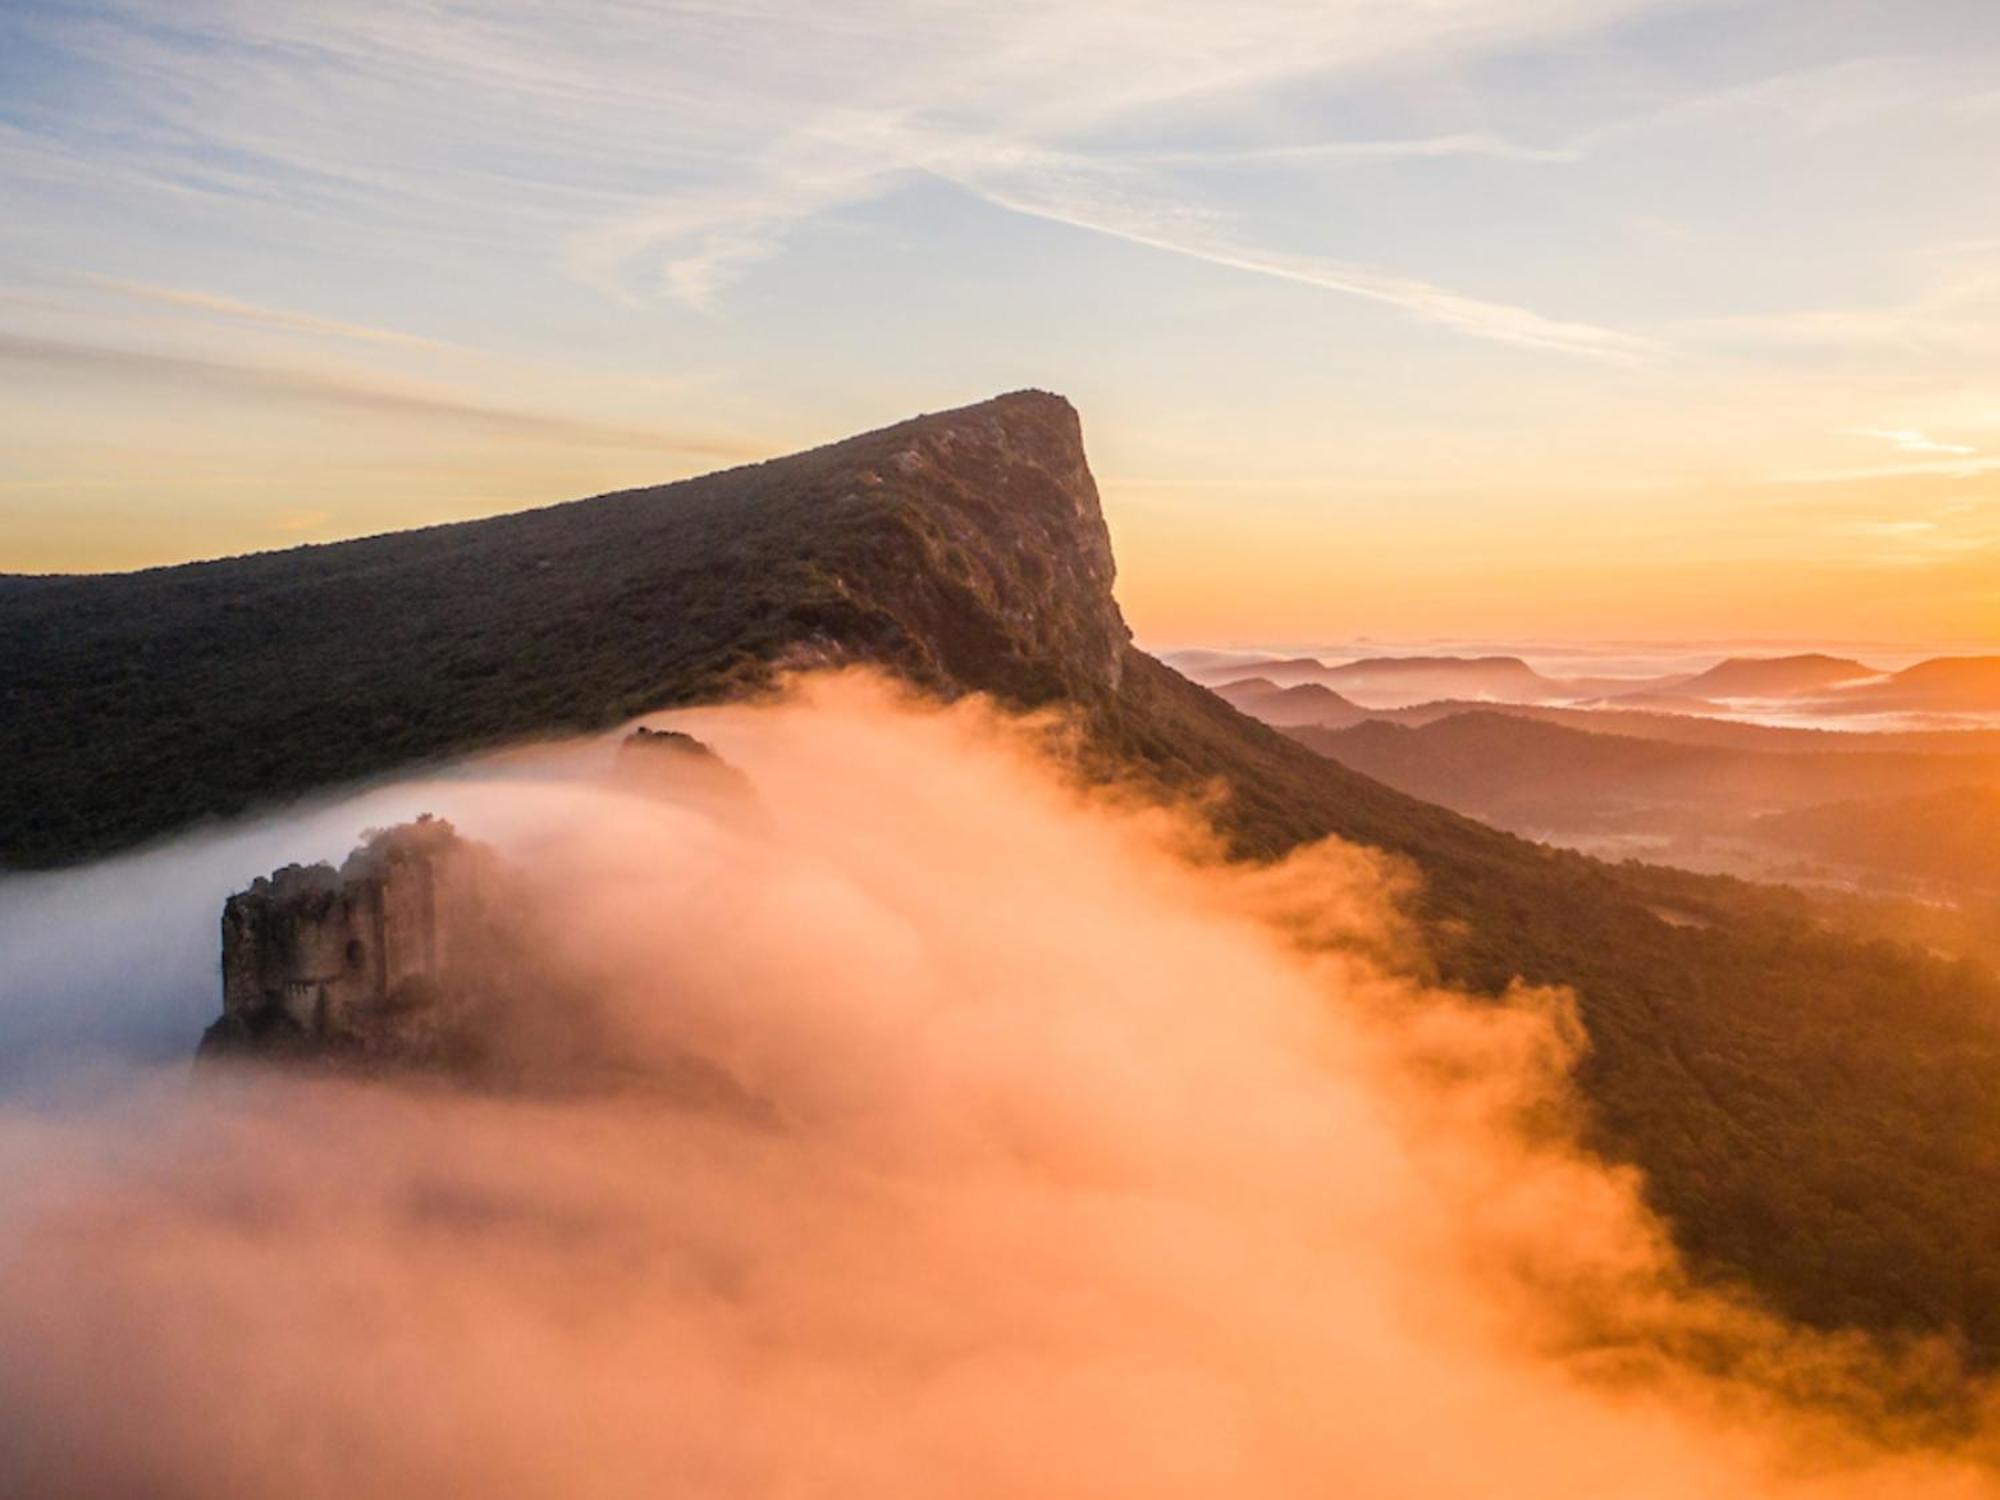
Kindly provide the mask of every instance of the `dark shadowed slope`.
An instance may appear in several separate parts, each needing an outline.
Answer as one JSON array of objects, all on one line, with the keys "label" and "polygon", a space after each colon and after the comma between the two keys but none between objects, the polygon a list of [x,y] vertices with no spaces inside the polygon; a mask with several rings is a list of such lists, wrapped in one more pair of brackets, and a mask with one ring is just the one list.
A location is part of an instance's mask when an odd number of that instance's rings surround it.
[{"label": "dark shadowed slope", "polygon": [[1976,729],[1883,730],[1786,727],[1632,708],[1592,708],[1445,700],[1406,708],[1367,711],[1366,717],[1413,727],[1472,712],[1485,712],[1561,725],[1588,733],[1737,750],[1771,752],[1955,755],[2000,755],[2000,731]]},{"label": "dark shadowed slope", "polygon": [[2000,1349],[2000,995],[1983,971],[1824,935],[1783,898],[1738,884],[1602,864],[1527,843],[1400,793],[1322,757],[1130,647],[1111,589],[1112,559],[1073,411],[1057,398],[1027,392],[745,470],[499,520],[125,577],[0,586],[4,851],[14,861],[65,860],[335,780],[519,736],[604,724],[645,709],[730,692],[784,661],[881,660],[940,690],[987,689],[1014,703],[1069,702],[1102,755],[1180,788],[1225,784],[1224,827],[1242,853],[1269,856],[1330,833],[1396,852],[1423,872],[1418,909],[1441,973],[1495,991],[1515,976],[1575,985],[1593,1048],[1581,1075],[1602,1143],[1646,1167],[1652,1195],[1700,1266],[1744,1274],[1776,1304],[1819,1322],[1962,1329]]},{"label": "dark shadowed slope", "polygon": [[2000,891],[2000,785],[1963,787],[1915,796],[1860,799],[1770,815],[1759,822],[1759,833],[1775,842],[1817,858],[1863,864],[1950,887],[1968,887],[1989,892]]},{"label": "dark shadowed slope", "polygon": [[1297,736],[1317,751],[1415,796],[1520,828],[1585,829],[1641,812],[1683,810],[1728,819],[1852,798],[1907,795],[1984,783],[2000,784],[2000,754],[1928,755],[1894,752],[1829,754],[1809,752],[1743,750],[1663,742],[1583,730],[1500,713],[1462,712],[1416,728],[1377,720],[1340,730],[1300,728]]}]

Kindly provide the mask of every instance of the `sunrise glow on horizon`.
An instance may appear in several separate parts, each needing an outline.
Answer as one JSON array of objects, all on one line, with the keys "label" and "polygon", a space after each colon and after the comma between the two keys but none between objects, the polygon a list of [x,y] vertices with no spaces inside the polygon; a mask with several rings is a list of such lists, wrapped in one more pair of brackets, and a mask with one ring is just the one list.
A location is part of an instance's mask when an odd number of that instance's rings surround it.
[{"label": "sunrise glow on horizon", "polygon": [[108,0],[7,6],[0,20],[0,572],[115,570],[324,541],[496,513],[725,468],[1027,385],[1060,391],[1078,406],[1119,553],[1121,599],[1142,639],[1176,643],[1472,633],[1964,643],[2000,638],[2000,211],[1986,185],[2000,130],[2000,16],[1984,0],[1670,3],[1641,0],[1441,0],[1433,5],[1170,3],[599,8],[570,15],[502,0],[429,9]]}]

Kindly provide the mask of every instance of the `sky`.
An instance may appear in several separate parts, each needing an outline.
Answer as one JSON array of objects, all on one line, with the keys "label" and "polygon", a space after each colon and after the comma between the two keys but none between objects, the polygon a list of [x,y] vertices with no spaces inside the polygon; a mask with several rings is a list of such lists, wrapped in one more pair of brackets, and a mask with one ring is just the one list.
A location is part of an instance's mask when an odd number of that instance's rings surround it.
[{"label": "sky", "polygon": [[371,0],[0,0],[0,571],[118,570],[457,520],[700,473],[1031,385],[1077,403],[1118,550],[1126,613],[1152,645],[1450,634],[1965,643],[2000,635],[2000,9],[1987,0],[820,0],[384,3]]}]

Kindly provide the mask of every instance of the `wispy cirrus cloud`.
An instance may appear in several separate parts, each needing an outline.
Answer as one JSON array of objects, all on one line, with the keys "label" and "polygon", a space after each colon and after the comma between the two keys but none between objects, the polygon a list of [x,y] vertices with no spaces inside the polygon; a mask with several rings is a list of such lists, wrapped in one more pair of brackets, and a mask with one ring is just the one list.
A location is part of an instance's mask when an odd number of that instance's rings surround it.
[{"label": "wispy cirrus cloud", "polygon": [[711,433],[671,431],[603,422],[556,412],[505,406],[447,386],[381,377],[368,372],[310,370],[47,338],[0,333],[0,363],[39,372],[43,377],[69,375],[185,391],[217,393],[262,402],[446,423],[496,436],[529,437],[588,447],[608,447],[739,460],[762,456],[763,450],[736,439]]},{"label": "wispy cirrus cloud", "polygon": [[1939,442],[1920,429],[1914,428],[1886,429],[1858,428],[1852,430],[1854,435],[1880,439],[1891,443],[1900,452],[1923,454],[1958,455],[1971,455],[1980,451],[1973,445]]},{"label": "wispy cirrus cloud", "polygon": [[1583,144],[1537,147],[1482,131],[1400,139],[1390,138],[1339,139],[1230,148],[1151,151],[1134,153],[1126,159],[1153,165],[1204,167],[1255,163],[1378,162],[1469,157],[1528,163],[1560,164],[1581,161],[1587,149]]},{"label": "wispy cirrus cloud", "polygon": [[[1686,335],[1756,346],[1809,350],[1899,351],[1905,353],[1966,353],[1983,355],[2000,346],[2000,267],[1991,256],[1978,256],[1973,263],[1942,277],[1930,277],[1915,295],[1868,305],[1808,307],[1778,312],[1731,315],[1691,321],[1680,329]],[[1972,245],[1953,247],[1957,255],[1971,254]]]},{"label": "wispy cirrus cloud", "polygon": [[1881,479],[1932,478],[1968,479],[2000,471],[2000,456],[1967,456],[1901,463],[1862,465],[1795,471],[1772,476],[1771,483],[1802,485],[1834,484]]},{"label": "wispy cirrus cloud", "polygon": [[1422,280],[1340,260],[1268,248],[1240,240],[1226,219],[1121,190],[1117,181],[1090,172],[1018,170],[1000,174],[971,173],[960,181],[1002,207],[1222,267],[1391,307],[1420,321],[1468,336],[1530,350],[1628,363],[1663,353],[1661,345],[1645,337],[1584,322],[1550,317],[1532,308],[1474,296]]},{"label": "wispy cirrus cloud", "polygon": [[[1575,163],[1648,130],[1700,128],[1758,110],[1808,134],[1929,98],[1912,72],[1871,58],[1759,73],[1717,88],[1662,92],[1611,120],[1515,135],[1477,123],[1432,132],[1335,134],[1251,112],[1215,140],[1214,122],[1243,101],[1311,81],[1324,90],[1389,78],[1420,63],[1441,73],[1657,8],[1659,0],[1442,0],[1393,7],[1356,0],[1247,0],[1224,14],[1202,0],[973,0],[945,9],[911,0],[836,6],[604,5],[585,18],[505,0],[472,0],[443,14],[372,0],[337,7],[112,0],[99,12],[42,26],[128,83],[121,107],[144,112],[148,130],[40,130],[35,110],[9,128],[19,150],[49,149],[74,168],[134,167],[130,139],[148,141],[140,171],[178,189],[271,198],[322,217],[355,214],[493,241],[525,233],[583,283],[634,308],[661,303],[723,312],[735,282],[781,259],[803,225],[935,175],[1002,207],[1246,274],[1390,308],[1435,327],[1532,351],[1631,361],[1659,352],[1663,337],[1576,316],[1547,287],[1503,297],[1342,244],[1337,214],[1308,246],[1232,202],[1216,171],[1466,159],[1527,165]],[[1765,341],[1950,336],[1947,321],[1784,313],[1698,323],[1687,331]],[[1088,202],[1051,172],[1093,178]],[[1200,232],[1159,232],[1180,211]]]},{"label": "wispy cirrus cloud", "polygon": [[[781,254],[785,234],[817,213],[877,198],[921,176],[946,181],[993,206],[1223,268],[1374,303],[1464,335],[1535,351],[1628,362],[1662,352],[1653,339],[1471,294],[1377,267],[1259,245],[1228,215],[1164,180],[1150,156],[1099,158],[993,138],[923,132],[889,116],[847,122],[837,146],[821,133],[773,155],[761,180],[667,203],[645,213],[598,227],[572,244],[578,273],[615,292],[630,261],[647,253],[659,257],[657,290],[697,307],[712,308],[728,285],[751,266]],[[1409,143],[1411,154],[1444,154],[1465,144]],[[1318,155],[1332,148],[1321,143],[1305,149]],[[1370,153],[1388,143],[1359,143]]]},{"label": "wispy cirrus cloud", "polygon": [[[673,184],[583,218],[564,237],[564,264],[585,283],[634,306],[660,299],[717,311],[737,279],[779,258],[800,227],[827,213],[873,201],[923,177],[942,177],[1000,207],[1233,269],[1390,307],[1463,334],[1535,350],[1631,359],[1647,351],[1645,340],[1335,255],[1282,252],[1175,174],[1175,169],[1257,160],[1299,163],[1465,156],[1560,162],[1574,154],[1469,131],[1404,140],[1274,141],[1225,153],[1078,146],[1094,132],[1199,119],[1232,95],[1326,71],[1348,75],[1415,54],[1466,53],[1588,26],[1644,6],[1642,0],[1443,0],[1423,8],[1260,0],[1223,15],[1191,0],[1151,4],[969,4],[947,12],[889,0],[857,11],[667,12],[650,28],[643,14],[614,7],[601,33],[555,32],[500,5],[471,8],[469,44],[379,17],[345,20],[325,42],[293,15],[284,27],[254,26],[373,71],[424,64],[470,91],[518,96],[526,121],[566,132],[581,98],[615,140],[651,137],[682,153]],[[1024,162],[1082,165],[1097,179],[1089,212],[1023,180]],[[1184,205],[1214,225],[1198,237],[1153,232]],[[643,55],[660,71],[649,92],[631,65]]]},{"label": "wispy cirrus cloud", "polygon": [[354,342],[451,353],[478,353],[461,345],[393,329],[330,318],[290,308],[277,307],[195,289],[129,281],[87,273],[77,279],[84,285],[126,299],[227,321],[280,331]]}]

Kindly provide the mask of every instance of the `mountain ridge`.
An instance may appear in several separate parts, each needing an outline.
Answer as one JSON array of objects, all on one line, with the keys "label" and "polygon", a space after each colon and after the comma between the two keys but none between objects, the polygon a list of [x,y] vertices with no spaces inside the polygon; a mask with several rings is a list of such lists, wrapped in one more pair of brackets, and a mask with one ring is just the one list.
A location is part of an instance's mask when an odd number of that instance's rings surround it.
[{"label": "mountain ridge", "polygon": [[[941,693],[977,685],[1020,707],[1114,690],[1130,636],[1111,591],[1116,568],[1074,409],[1059,396],[1025,391],[697,479],[404,533],[114,575],[53,577],[0,595],[0,868],[59,864],[328,785],[529,735],[607,727],[654,708],[729,696],[790,667],[870,660]],[[158,786],[161,732],[184,741],[178,784]]]},{"label": "mountain ridge", "polygon": [[1386,851],[1420,872],[1410,907],[1425,936],[1424,972],[1493,995],[1519,980],[1574,988],[1591,1046],[1577,1075],[1594,1145],[1645,1170],[1648,1194],[1699,1271],[1748,1283],[1777,1308],[1826,1326],[1963,1331],[1977,1349],[2000,1351],[2000,1208],[1992,1143],[2000,1141],[2000,989],[1983,970],[1829,935],[1779,892],[1595,860],[1530,843],[1399,792],[1316,754],[1133,647],[1112,591],[1116,568],[1075,410],[1047,393],[1018,393],[719,475],[481,522],[323,548],[222,564],[0,591],[0,852],[72,859],[358,775],[533,735],[602,728],[652,709],[755,691],[788,666],[870,661],[944,696],[981,691],[1015,707],[1065,707],[1097,767],[1207,799],[1234,854],[1270,858],[1330,834]]}]

